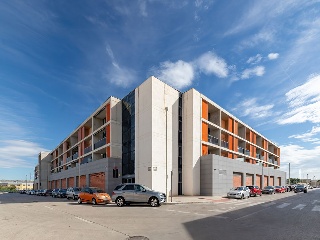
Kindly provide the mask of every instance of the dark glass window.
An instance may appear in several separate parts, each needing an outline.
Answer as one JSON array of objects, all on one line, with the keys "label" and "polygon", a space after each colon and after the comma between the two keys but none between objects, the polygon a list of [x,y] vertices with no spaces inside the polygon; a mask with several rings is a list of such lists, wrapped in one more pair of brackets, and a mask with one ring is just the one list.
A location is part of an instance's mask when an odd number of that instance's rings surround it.
[{"label": "dark glass window", "polygon": [[134,190],[134,185],[132,184],[128,185],[127,185],[121,190]]}]

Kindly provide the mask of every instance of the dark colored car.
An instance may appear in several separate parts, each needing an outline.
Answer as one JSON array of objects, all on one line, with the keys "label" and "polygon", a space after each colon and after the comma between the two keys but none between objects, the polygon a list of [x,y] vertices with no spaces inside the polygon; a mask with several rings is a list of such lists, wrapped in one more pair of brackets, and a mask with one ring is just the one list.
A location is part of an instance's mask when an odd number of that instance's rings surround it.
[{"label": "dark colored car", "polygon": [[42,193],[42,196],[51,196],[52,192],[52,190],[50,189],[44,189]]},{"label": "dark colored car", "polygon": [[258,195],[262,196],[262,192],[260,188],[257,186],[245,186],[248,187],[250,190],[250,196],[252,196],[256,197]]},{"label": "dark colored car", "polygon": [[307,193],[307,187],[303,185],[297,185],[295,188],[294,192],[296,193],[301,192]]},{"label": "dark colored car", "polygon": [[59,189],[53,189],[51,193],[51,195],[54,199],[55,197],[56,199],[57,195]]},{"label": "dark colored car", "polygon": [[263,194],[275,194],[275,188],[272,186],[267,186],[263,188],[262,193]]},{"label": "dark colored car", "polygon": [[62,198],[66,198],[67,194],[67,189],[59,189],[57,193],[57,197]]}]

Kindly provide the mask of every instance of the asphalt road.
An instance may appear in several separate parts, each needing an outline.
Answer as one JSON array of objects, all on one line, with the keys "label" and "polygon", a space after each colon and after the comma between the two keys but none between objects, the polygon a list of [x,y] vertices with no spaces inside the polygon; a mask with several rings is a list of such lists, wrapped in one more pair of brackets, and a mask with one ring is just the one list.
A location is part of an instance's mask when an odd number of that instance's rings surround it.
[{"label": "asphalt road", "polygon": [[178,239],[259,239],[270,239],[274,240],[281,239],[299,240],[320,239],[320,189],[315,189],[306,194],[302,193],[297,194],[291,193],[268,195],[241,200],[227,199],[211,203],[164,205],[154,208],[144,205],[133,205],[120,208],[113,204],[94,206],[90,204],[83,204],[79,205],[74,201],[63,199],[54,199],[50,197],[32,196],[14,193],[0,194],[0,240],[7,240],[24,239],[28,240],[61,239],[67,240],[72,239],[142,239]]}]

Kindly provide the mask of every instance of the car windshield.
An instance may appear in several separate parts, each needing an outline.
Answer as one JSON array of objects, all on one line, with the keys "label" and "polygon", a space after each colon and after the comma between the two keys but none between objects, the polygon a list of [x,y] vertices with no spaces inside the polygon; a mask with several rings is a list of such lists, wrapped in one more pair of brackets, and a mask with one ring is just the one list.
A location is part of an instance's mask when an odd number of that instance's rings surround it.
[{"label": "car windshield", "polygon": [[96,188],[89,188],[91,189],[93,193],[103,193],[104,191],[100,189]]},{"label": "car windshield", "polygon": [[237,187],[235,188],[233,189],[235,190],[244,190],[244,187]]},{"label": "car windshield", "polygon": [[148,186],[141,185],[142,187],[149,191],[151,191],[153,190],[147,187]]},{"label": "car windshield", "polygon": [[81,189],[79,188],[74,188],[74,191],[81,191]]},{"label": "car windshield", "polygon": [[296,188],[304,188],[304,185],[297,185]]},{"label": "car windshield", "polygon": [[282,188],[279,186],[275,186],[275,188]]},{"label": "car windshield", "polygon": [[268,186],[263,189],[272,189],[274,187],[270,186]]},{"label": "car windshield", "polygon": [[118,190],[125,185],[121,184],[120,185],[116,186],[114,190]]}]

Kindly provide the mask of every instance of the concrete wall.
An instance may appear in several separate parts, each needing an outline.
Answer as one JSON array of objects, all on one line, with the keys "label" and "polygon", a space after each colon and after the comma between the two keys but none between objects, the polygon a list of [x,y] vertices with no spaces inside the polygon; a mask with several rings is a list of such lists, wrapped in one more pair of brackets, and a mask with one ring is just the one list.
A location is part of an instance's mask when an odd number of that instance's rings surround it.
[{"label": "concrete wall", "polygon": [[[153,77],[150,77],[136,89],[135,96],[136,106],[135,131],[136,135],[135,177],[136,182],[144,184],[149,187],[159,191],[166,192],[166,184],[168,195],[170,195],[171,178],[170,177],[171,170],[173,170],[173,195],[178,195],[178,110],[179,92],[163,82]],[[166,183],[166,169],[168,175],[168,179]],[[164,110],[167,106],[169,111]],[[166,122],[167,124],[167,135],[166,132]],[[166,146],[167,148],[167,157],[166,154]]]},{"label": "concrete wall", "polygon": [[200,180],[201,188],[200,195],[209,196],[221,195],[225,195],[233,186],[233,173],[242,173],[242,181],[241,185],[246,185],[247,175],[251,174],[253,178],[253,182],[256,183],[257,175],[264,175],[267,182],[269,182],[264,185],[271,185],[270,177],[276,179],[281,178],[281,185],[285,185],[286,179],[286,172],[281,171],[273,168],[268,168],[264,167],[263,170],[261,165],[256,165],[237,160],[224,157],[216,155],[210,154],[211,155],[202,156],[200,159],[201,171],[201,175]]},{"label": "concrete wall", "polygon": [[182,182],[184,195],[200,195],[200,167],[201,145],[201,100],[200,93],[193,89],[192,89],[183,94],[183,147],[182,145],[183,152],[182,156],[183,160],[183,177]]}]

